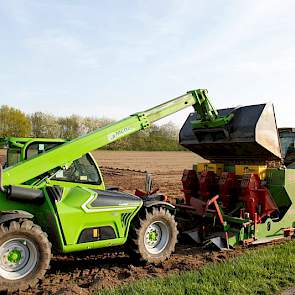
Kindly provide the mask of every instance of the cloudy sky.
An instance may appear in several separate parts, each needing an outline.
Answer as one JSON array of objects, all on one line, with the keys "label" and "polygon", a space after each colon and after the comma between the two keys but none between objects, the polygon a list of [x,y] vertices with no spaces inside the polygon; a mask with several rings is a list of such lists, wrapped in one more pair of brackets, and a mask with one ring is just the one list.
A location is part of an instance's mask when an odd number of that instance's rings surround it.
[{"label": "cloudy sky", "polygon": [[[274,102],[279,126],[295,126],[295,0],[276,1],[272,0],[212,0],[208,1],[186,0],[138,0],[130,1],[116,0],[0,0],[0,67],[0,104],[7,104],[29,112],[38,110],[60,115],[66,115],[74,113],[87,116],[110,117],[117,119],[152,106],[196,88],[207,88],[215,105],[219,108],[270,101]],[[169,118],[179,125],[185,118],[188,110]]]}]

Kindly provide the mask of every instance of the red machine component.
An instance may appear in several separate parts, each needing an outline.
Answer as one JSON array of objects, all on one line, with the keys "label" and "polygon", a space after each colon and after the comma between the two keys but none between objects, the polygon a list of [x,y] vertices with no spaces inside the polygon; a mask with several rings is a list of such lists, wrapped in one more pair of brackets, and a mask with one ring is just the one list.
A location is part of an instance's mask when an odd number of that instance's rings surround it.
[{"label": "red machine component", "polygon": [[245,205],[245,211],[249,213],[251,219],[255,221],[255,217],[257,222],[262,222],[262,219],[267,216],[278,210],[278,209],[271,196],[267,188],[261,186],[261,180],[257,174],[245,174],[242,179],[241,184],[241,192],[240,199]]},{"label": "red machine component", "polygon": [[201,199],[206,202],[209,198],[214,196],[217,194],[218,188],[218,179],[216,174],[212,171],[205,171],[201,173],[201,175],[199,183],[199,192],[198,192]]},{"label": "red machine component", "polygon": [[183,172],[182,180],[183,190],[185,197],[185,203],[188,205],[190,205],[190,201],[193,196],[197,197],[199,186],[199,182],[196,171],[195,170],[191,170],[185,169]]},{"label": "red machine component", "polygon": [[237,196],[238,186],[237,181],[235,173],[231,172],[223,172],[219,180],[219,195],[220,195],[223,206],[226,209],[233,209],[236,204],[236,194]]}]

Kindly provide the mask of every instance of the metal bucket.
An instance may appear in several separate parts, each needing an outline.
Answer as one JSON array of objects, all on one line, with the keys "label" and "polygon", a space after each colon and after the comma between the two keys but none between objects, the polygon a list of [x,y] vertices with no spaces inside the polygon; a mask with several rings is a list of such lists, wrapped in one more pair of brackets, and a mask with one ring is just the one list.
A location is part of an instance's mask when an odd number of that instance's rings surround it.
[{"label": "metal bucket", "polygon": [[191,113],[181,129],[179,137],[180,144],[200,156],[213,162],[234,163],[246,162],[257,163],[264,163],[267,161],[281,161],[281,150],[274,109],[272,103],[262,104],[240,107],[235,109],[233,108],[218,110],[218,115],[223,116],[232,112],[234,116],[232,120],[224,127],[214,128],[203,128],[193,129],[191,122],[201,118],[195,113]]}]

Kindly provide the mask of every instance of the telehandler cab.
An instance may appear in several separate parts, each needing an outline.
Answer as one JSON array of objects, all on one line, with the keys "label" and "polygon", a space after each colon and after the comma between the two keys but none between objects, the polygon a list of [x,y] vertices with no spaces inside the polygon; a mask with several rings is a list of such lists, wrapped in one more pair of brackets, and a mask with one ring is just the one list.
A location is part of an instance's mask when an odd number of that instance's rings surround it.
[{"label": "telehandler cab", "polygon": [[199,89],[142,112],[138,113],[99,129],[89,134],[70,141],[37,138],[10,138],[2,140],[2,146],[7,148],[7,159],[4,170],[0,166],[0,290],[10,290],[25,289],[36,284],[42,278],[49,267],[52,251],[59,253],[66,253],[119,245],[126,243],[136,256],[147,262],[157,264],[168,258],[174,250],[177,239],[177,225],[174,218],[175,207],[163,200],[161,195],[148,195],[141,197],[106,188],[99,168],[90,152],[138,131],[147,128],[154,122],[189,106],[193,106],[200,117],[194,121],[195,125],[218,128],[228,123],[232,118],[231,112],[220,117],[207,98],[207,90]]}]

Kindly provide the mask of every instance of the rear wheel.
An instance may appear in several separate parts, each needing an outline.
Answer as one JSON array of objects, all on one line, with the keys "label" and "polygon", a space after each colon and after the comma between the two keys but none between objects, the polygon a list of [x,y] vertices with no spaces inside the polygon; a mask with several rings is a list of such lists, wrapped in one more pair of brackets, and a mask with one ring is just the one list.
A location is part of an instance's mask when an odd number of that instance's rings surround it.
[{"label": "rear wheel", "polygon": [[141,259],[150,263],[158,264],[169,258],[172,253],[175,249],[175,245],[177,241],[177,233],[178,235],[177,226],[174,217],[168,210],[161,208],[153,208],[151,212],[146,211],[144,218],[140,218],[138,223],[133,229],[131,233],[131,248]]},{"label": "rear wheel", "polygon": [[49,263],[51,258],[51,245],[47,238],[47,234],[42,231],[40,227],[29,220],[24,220],[22,221],[12,221],[6,226],[1,223],[0,230],[0,290],[6,290],[11,291],[20,290],[24,290],[35,285],[39,280],[43,278],[46,271],[49,267]]}]

